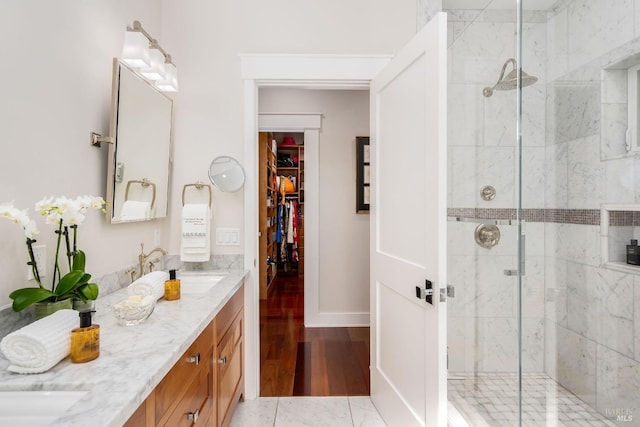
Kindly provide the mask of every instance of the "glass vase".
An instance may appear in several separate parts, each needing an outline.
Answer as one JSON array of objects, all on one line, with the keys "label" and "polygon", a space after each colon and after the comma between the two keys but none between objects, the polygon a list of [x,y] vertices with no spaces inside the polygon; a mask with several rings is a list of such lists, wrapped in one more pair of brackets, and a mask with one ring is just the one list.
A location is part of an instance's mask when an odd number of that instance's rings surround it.
[{"label": "glass vase", "polygon": [[91,311],[95,310],[95,300],[88,300],[85,302],[79,299],[74,298],[73,301],[72,306],[73,304],[73,309],[77,311]]},{"label": "glass vase", "polygon": [[72,309],[72,300],[73,299],[69,298],[64,300],[53,302],[42,302],[34,304],[34,310],[36,319],[40,319],[45,317],[59,310],[64,309]]}]

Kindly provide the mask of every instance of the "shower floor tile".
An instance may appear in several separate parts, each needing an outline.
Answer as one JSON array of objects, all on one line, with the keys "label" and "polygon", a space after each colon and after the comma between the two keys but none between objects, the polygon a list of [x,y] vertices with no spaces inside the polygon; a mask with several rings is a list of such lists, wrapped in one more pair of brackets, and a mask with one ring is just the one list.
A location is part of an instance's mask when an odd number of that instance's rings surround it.
[{"label": "shower floor tile", "polygon": [[[448,398],[455,406],[471,426],[512,427],[518,425],[518,383],[516,374],[451,374],[448,383]],[[522,388],[523,391],[522,425],[527,427],[552,426],[562,427],[585,426],[617,426],[546,375],[540,374],[524,374]]]}]

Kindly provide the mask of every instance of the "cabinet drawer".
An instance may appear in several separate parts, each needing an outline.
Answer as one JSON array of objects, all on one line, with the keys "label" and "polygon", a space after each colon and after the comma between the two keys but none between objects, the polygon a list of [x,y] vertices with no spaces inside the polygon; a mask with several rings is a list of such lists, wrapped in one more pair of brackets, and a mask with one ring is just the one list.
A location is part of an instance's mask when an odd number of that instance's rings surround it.
[{"label": "cabinet drawer", "polygon": [[242,286],[226,304],[216,316],[215,321],[215,327],[217,340],[216,344],[219,344],[225,333],[235,318],[238,312],[242,310],[244,301],[244,286]]},{"label": "cabinet drawer", "polygon": [[209,372],[210,370],[209,364],[212,352],[213,323],[210,323],[198,338],[183,355],[155,389],[155,413],[156,423],[160,422],[163,417],[170,410],[172,405],[183,396],[187,387],[193,378],[202,371]]},{"label": "cabinet drawer", "polygon": [[193,426],[206,426],[210,425],[210,419],[213,406],[213,399],[209,391],[211,387],[208,373],[209,369],[203,369],[199,375],[189,384],[184,395],[164,425],[172,427]]}]

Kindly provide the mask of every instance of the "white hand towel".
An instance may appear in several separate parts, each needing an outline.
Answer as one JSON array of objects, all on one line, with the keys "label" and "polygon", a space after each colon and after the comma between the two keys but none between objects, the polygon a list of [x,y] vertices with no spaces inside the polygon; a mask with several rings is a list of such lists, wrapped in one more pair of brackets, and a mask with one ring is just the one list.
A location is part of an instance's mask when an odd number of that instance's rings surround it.
[{"label": "white hand towel", "polygon": [[128,290],[129,294],[147,296],[153,296],[157,300],[164,296],[164,287],[165,281],[169,279],[169,274],[164,271],[155,271],[150,273],[149,273],[138,279],[129,285]]},{"label": "white hand towel", "polygon": [[8,370],[15,373],[26,374],[40,373],[47,371],[70,353],[70,342],[71,330],[79,326],[79,316],[77,311],[67,309],[56,312],[7,335],[0,342],[0,349],[10,363]]},{"label": "white hand towel", "polygon": [[123,204],[120,216],[121,220],[141,220],[150,218],[150,203],[142,201],[126,200]]},{"label": "white hand towel", "polygon": [[208,204],[184,204],[182,211],[182,226],[181,247],[180,252],[182,262],[201,262],[208,261],[210,257],[210,233],[211,213]]}]

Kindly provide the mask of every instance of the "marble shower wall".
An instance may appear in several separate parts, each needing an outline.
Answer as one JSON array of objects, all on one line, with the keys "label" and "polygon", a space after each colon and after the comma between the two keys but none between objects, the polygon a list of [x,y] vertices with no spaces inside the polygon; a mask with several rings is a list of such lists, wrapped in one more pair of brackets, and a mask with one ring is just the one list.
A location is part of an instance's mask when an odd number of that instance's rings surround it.
[{"label": "marble shower wall", "polygon": [[[624,132],[627,126],[627,99],[626,70],[622,58],[640,53],[640,1],[573,0],[559,2],[554,11],[549,13],[546,26],[547,76],[546,88],[545,207],[559,209],[599,209],[602,203],[639,204],[640,163],[637,157],[627,156],[624,147]],[[619,425],[635,425],[640,407],[637,399],[640,394],[640,273],[614,271],[600,266],[600,226],[592,225],[545,223],[545,266],[544,279],[545,293],[544,360],[545,372],[565,387],[605,415],[613,408],[635,409],[634,422]],[[625,248],[612,248],[616,254]]]},{"label": "marble shower wall", "polygon": [[[482,96],[482,88],[495,85],[505,60],[516,56],[515,10],[449,10],[448,37],[449,44],[448,81],[449,208],[515,208],[517,199],[516,91],[495,91],[491,98]],[[449,369],[453,372],[515,372],[517,368],[517,278],[503,275],[503,270],[516,269],[516,226],[499,226],[502,236],[499,244],[490,250],[477,246],[474,240],[474,230],[477,224],[449,222],[449,282],[455,286],[456,297],[448,300],[448,339]],[[539,78],[540,82],[524,90],[523,144],[524,208],[544,208],[545,124],[545,56],[546,14],[541,11],[525,14],[525,45],[527,53],[523,61],[525,71]],[[524,279],[523,309],[524,369],[528,372],[542,372],[544,361],[544,223],[530,223],[526,225],[527,243],[527,273]],[[496,190],[496,198],[490,202],[480,199],[480,188],[491,184]]]}]

